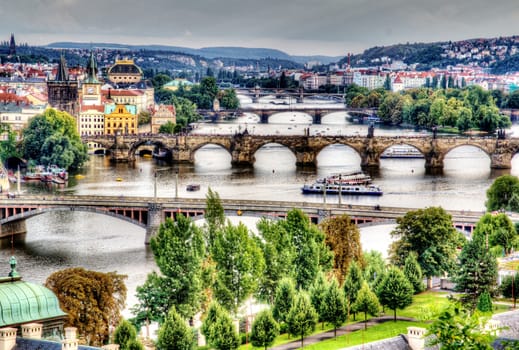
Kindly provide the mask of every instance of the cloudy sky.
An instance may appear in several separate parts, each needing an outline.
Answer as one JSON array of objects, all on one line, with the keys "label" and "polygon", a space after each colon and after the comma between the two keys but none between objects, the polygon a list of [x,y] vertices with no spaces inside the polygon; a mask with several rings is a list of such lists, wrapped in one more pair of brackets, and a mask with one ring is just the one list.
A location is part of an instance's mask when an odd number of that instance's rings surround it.
[{"label": "cloudy sky", "polygon": [[211,46],[232,46],[277,48],[291,54],[304,55],[317,54],[345,56],[348,52],[359,53],[368,47],[410,42],[427,42],[513,35],[519,33],[519,0],[274,0],[23,0],[2,0],[0,7],[0,40],[7,40],[11,32],[15,34],[16,42],[26,42],[31,45],[42,45],[57,41],[104,42],[131,44],[162,44],[197,48]]}]

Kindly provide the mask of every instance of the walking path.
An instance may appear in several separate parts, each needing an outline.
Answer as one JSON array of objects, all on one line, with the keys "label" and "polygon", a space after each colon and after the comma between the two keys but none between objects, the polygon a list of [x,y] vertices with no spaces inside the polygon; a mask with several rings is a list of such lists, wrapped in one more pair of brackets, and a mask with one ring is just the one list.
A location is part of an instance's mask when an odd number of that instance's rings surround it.
[{"label": "walking path", "polygon": [[[304,338],[304,344],[305,346],[319,342],[325,340],[334,338],[334,330],[329,331],[325,332],[308,336]],[[359,322],[338,328],[337,331],[337,336],[349,333],[363,329],[365,325],[363,321],[359,321]],[[294,341],[269,348],[271,350],[292,350],[301,348],[301,343],[300,338],[294,338]],[[369,319],[367,323],[367,327],[368,327],[385,322],[393,321],[393,316],[383,316],[381,317],[376,317]],[[416,321],[415,319],[406,317],[397,317],[398,320],[405,321]]]}]

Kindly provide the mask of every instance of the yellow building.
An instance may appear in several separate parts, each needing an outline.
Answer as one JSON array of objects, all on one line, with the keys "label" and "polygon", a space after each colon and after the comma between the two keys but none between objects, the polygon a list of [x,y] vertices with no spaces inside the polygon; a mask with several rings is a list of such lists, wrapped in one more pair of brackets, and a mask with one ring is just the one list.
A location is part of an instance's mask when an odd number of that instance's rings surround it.
[{"label": "yellow building", "polygon": [[104,129],[105,135],[115,135],[117,131],[123,134],[137,134],[138,126],[138,120],[135,106],[129,105],[115,104],[117,105],[105,105]]}]

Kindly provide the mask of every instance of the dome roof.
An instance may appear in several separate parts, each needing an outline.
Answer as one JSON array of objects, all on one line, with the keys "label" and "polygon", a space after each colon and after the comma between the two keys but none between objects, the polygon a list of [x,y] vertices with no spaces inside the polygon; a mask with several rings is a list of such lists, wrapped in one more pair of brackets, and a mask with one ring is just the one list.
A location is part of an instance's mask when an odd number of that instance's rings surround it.
[{"label": "dome roof", "polygon": [[32,322],[46,319],[67,316],[59,307],[59,301],[52,291],[43,286],[19,280],[9,278],[9,281],[0,281],[0,328],[5,326]]},{"label": "dome roof", "polygon": [[107,73],[110,75],[111,74],[123,74],[142,75],[143,73],[141,69],[132,61],[134,60],[116,60],[115,64],[109,68]]}]

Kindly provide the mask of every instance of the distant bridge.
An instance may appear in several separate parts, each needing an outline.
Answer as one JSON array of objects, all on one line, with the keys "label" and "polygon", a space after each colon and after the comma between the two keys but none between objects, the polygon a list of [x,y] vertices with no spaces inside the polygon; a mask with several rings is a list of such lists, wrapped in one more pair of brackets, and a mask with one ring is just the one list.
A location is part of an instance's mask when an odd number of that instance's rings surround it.
[{"label": "distant bridge", "polygon": [[303,103],[305,97],[315,98],[322,99],[329,99],[338,102],[344,102],[344,93],[325,93],[313,92],[305,91],[302,87],[296,88],[262,88],[256,87],[254,88],[240,88],[236,89],[236,93],[242,95],[250,96],[253,102],[257,103],[261,97],[272,96],[277,98],[294,97],[297,103]]},{"label": "distant bridge", "polygon": [[295,155],[297,166],[317,167],[317,155],[326,147],[332,145],[345,145],[356,151],[360,156],[362,168],[378,168],[380,164],[380,156],[387,148],[397,145],[407,145],[416,148],[424,157],[424,167],[431,172],[440,172],[443,168],[445,156],[454,149],[461,146],[474,146],[484,151],[490,157],[490,168],[495,169],[510,169],[513,156],[519,151],[519,138],[465,137],[446,136],[439,137],[429,136],[421,137],[379,136],[370,135],[364,136],[349,136],[345,135],[327,136],[293,135],[253,135],[246,133],[230,135],[165,134],[147,135],[142,134],[128,135],[115,135],[83,136],[83,142],[96,142],[110,151],[113,162],[135,162],[135,155],[139,147],[152,145],[170,151],[172,161],[179,163],[194,163],[195,152],[203,146],[211,144],[220,146],[231,154],[231,162],[233,166],[245,166],[252,167],[255,161],[255,153],[262,147],[268,144],[278,144],[284,146]]},{"label": "distant bridge", "polygon": [[[109,196],[65,196],[59,197],[25,196],[0,200],[0,237],[26,233],[25,220],[34,216],[53,211],[83,211],[106,215],[121,219],[146,229],[145,243],[149,243],[150,239],[157,231],[160,225],[167,218],[175,219],[180,213],[188,217],[197,218],[202,218],[205,211],[206,199],[177,198],[173,199],[145,197]],[[408,211],[416,209],[407,208],[330,204],[316,203],[223,199],[221,201],[227,216],[234,216],[239,215],[272,218],[285,218],[288,211],[294,208],[301,208],[311,219],[316,224],[327,217],[348,214],[356,224],[395,222],[396,218],[404,216]],[[461,230],[470,232],[484,213],[471,211],[447,211],[452,215],[454,226]]]},{"label": "distant bridge", "polygon": [[242,115],[247,112],[257,114],[260,118],[260,124],[268,124],[270,116],[280,113],[295,112],[305,113],[312,118],[312,124],[321,124],[322,118],[331,113],[344,112],[356,115],[368,116],[376,116],[378,109],[376,108],[358,108],[346,107],[342,105],[322,107],[314,107],[292,105],[288,106],[273,106],[269,108],[249,106],[233,110],[226,110],[216,111],[204,109],[199,109],[198,113],[213,121],[222,120],[229,118],[234,118]]}]

